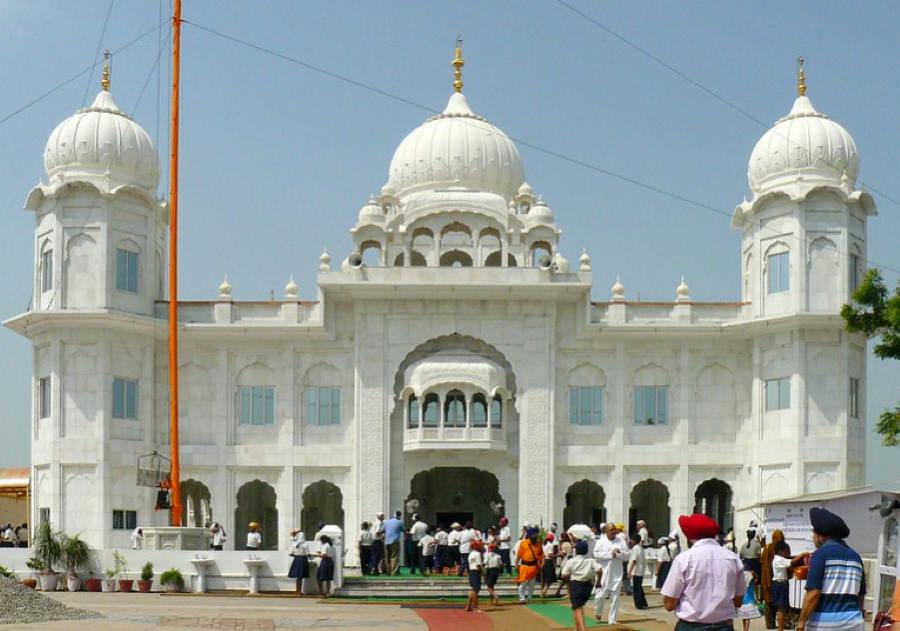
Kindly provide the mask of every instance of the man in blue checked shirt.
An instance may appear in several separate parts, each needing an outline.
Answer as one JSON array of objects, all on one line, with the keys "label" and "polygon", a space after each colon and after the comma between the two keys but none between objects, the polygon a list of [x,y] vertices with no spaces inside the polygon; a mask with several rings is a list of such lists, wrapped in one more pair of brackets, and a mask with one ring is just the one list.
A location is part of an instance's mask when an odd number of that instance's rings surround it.
[{"label": "man in blue checked shirt", "polygon": [[804,602],[799,619],[795,626],[796,631],[864,631],[863,609],[865,592],[865,580],[862,561],[859,555],[844,542],[851,532],[843,519],[823,508],[811,508],[810,515],[816,549],[810,559]]}]

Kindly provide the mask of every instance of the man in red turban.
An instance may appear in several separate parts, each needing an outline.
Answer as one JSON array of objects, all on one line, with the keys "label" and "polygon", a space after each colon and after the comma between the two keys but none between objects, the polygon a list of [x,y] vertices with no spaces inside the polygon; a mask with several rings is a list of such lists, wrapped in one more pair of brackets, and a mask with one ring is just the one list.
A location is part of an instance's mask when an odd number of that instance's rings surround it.
[{"label": "man in red turban", "polygon": [[700,514],[679,517],[679,525],[690,546],[673,560],[666,580],[661,590],[664,607],[669,611],[674,611],[679,620],[675,628],[678,631],[701,628],[705,631],[729,631],[733,629],[732,618],[735,608],[741,604],[746,587],[742,563],[735,553],[719,545],[715,538],[719,532],[718,524],[708,516]]}]

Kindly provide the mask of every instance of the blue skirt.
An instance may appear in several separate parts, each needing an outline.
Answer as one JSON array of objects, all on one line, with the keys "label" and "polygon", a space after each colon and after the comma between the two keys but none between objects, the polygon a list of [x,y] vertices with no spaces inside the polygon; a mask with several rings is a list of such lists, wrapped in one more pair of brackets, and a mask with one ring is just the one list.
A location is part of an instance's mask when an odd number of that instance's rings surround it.
[{"label": "blue skirt", "polygon": [[293,556],[290,568],[288,574],[288,578],[301,579],[309,578],[309,564],[307,555],[299,556]]},{"label": "blue skirt", "polygon": [[774,609],[785,608],[789,607],[789,586],[787,581],[772,581],[770,592],[771,594],[771,604]]},{"label": "blue skirt", "polygon": [[568,587],[571,604],[571,609],[577,609],[583,607],[590,599],[593,588],[593,581],[569,581]]},{"label": "blue skirt", "polygon": [[317,580],[321,582],[324,581],[332,581],[334,576],[334,560],[330,557],[322,557],[319,564],[316,575]]}]

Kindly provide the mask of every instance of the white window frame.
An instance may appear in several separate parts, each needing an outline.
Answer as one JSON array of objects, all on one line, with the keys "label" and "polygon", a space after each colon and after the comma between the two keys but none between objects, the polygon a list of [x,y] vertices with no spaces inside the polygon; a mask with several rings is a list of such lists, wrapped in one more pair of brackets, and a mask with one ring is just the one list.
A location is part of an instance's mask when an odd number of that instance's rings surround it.
[{"label": "white window frame", "polygon": [[790,291],[790,251],[778,252],[767,255],[767,294],[781,293]]},{"label": "white window frame", "polygon": [[41,252],[40,265],[40,275],[41,293],[53,290],[53,248],[48,248]]},{"label": "white window frame", "polygon": [[[669,419],[669,407],[668,403],[669,386],[665,385],[655,385],[653,386],[635,386],[633,393],[633,412],[634,424],[639,426],[662,425],[668,425]],[[646,413],[647,410],[638,409],[647,407],[646,401],[639,401],[639,397],[646,397],[653,391],[653,411],[652,415]]]},{"label": "white window frame", "polygon": [[851,418],[858,419],[859,417],[859,388],[860,382],[858,378],[850,377],[849,382],[848,414]]},{"label": "white window frame", "polygon": [[257,386],[243,385],[238,387],[238,424],[242,426],[262,426],[275,425],[275,386]]},{"label": "white window frame", "polygon": [[139,253],[125,248],[117,248],[116,253],[116,289],[120,291],[124,291],[132,293],[138,293],[140,286],[140,280]]},{"label": "white window frame", "polygon": [[862,273],[861,257],[857,254],[851,253],[848,258],[848,283],[850,295],[860,286]]},{"label": "white window frame", "polygon": [[[307,424],[315,426],[341,425],[341,416],[342,394],[340,386],[316,386],[314,387],[307,387],[305,392],[306,404]],[[328,398],[328,402],[324,402],[324,395]]]},{"label": "white window frame", "polygon": [[[605,393],[603,387],[597,386],[573,386],[568,389],[569,421],[570,425],[579,426],[594,426],[603,424],[604,420],[603,410]],[[585,401],[586,396],[588,405],[586,410],[582,405]]]},{"label": "white window frame", "polygon": [[52,411],[52,402],[51,381],[49,376],[39,378],[38,383],[38,418],[41,419],[50,418]]},{"label": "white window frame", "polygon": [[781,377],[779,378],[767,379],[765,382],[765,411],[773,411],[790,409],[791,403],[791,395],[790,391],[791,381],[791,377]]},{"label": "white window frame", "polygon": [[[126,420],[137,420],[139,417],[139,380],[120,377],[113,377],[112,408],[112,418]],[[121,396],[121,405],[117,404],[117,398]]]}]

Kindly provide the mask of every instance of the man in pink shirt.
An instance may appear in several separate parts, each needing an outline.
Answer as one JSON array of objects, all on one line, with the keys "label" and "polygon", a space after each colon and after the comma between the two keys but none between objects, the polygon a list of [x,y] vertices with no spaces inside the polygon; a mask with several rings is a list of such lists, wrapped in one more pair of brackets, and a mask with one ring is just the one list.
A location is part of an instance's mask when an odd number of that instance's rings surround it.
[{"label": "man in pink shirt", "polygon": [[715,539],[719,531],[717,523],[706,515],[679,516],[679,526],[690,544],[690,549],[679,554],[672,562],[668,576],[661,590],[666,611],[674,611],[679,620],[674,631],[733,631],[732,620],[736,607],[740,606],[746,587],[741,560],[735,553],[719,545]]}]

